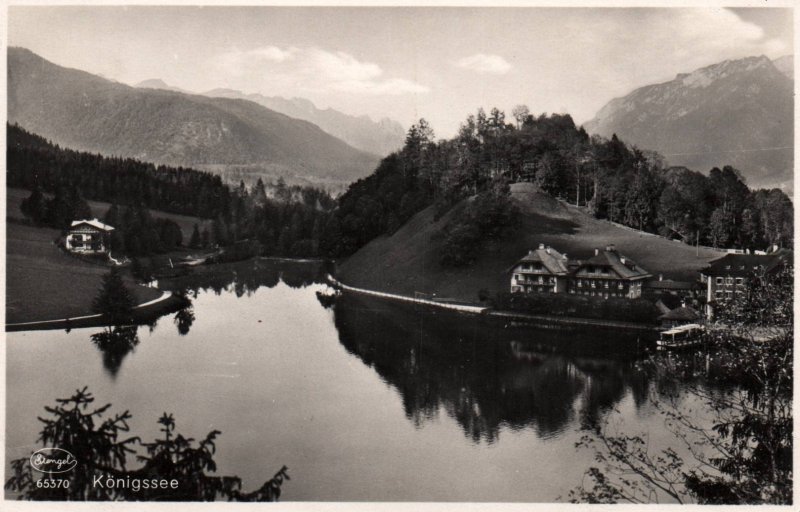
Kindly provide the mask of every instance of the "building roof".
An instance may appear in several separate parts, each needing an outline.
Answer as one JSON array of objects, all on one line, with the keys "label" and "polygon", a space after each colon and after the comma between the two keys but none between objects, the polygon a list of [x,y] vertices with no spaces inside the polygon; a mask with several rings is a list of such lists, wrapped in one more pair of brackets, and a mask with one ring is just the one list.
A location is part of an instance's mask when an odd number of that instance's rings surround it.
[{"label": "building roof", "polygon": [[508,271],[514,270],[519,264],[524,263],[538,262],[542,264],[546,270],[552,274],[561,275],[565,275],[569,272],[567,266],[568,260],[566,255],[560,253],[551,247],[540,244],[539,248],[535,250],[531,250],[523,257],[514,264]]},{"label": "building roof", "polygon": [[747,276],[758,270],[771,271],[784,261],[791,261],[792,256],[792,252],[782,250],[777,252],[765,255],[747,254],[728,254],[718,259],[711,262],[707,268],[702,271],[703,274],[710,276]]},{"label": "building roof", "polygon": [[72,229],[84,224],[91,226],[102,231],[111,231],[115,229],[111,226],[101,222],[96,218],[94,219],[86,219],[73,221],[71,224],[70,229]]},{"label": "building roof", "polygon": [[670,311],[658,317],[662,320],[683,321],[693,322],[700,318],[700,314],[692,308],[687,306],[681,306]]},{"label": "building roof", "polygon": [[596,249],[596,254],[592,257],[582,262],[577,272],[581,273],[583,267],[589,266],[606,267],[611,269],[620,277],[624,279],[638,279],[650,277],[651,274],[639,266],[631,259],[621,254],[612,246],[608,246],[604,250]]}]

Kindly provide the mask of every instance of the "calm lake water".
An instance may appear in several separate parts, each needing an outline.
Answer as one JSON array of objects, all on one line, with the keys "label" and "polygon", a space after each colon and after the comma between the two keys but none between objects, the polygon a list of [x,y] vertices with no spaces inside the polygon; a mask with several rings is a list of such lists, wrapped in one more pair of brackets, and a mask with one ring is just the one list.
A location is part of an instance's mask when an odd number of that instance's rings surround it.
[{"label": "calm lake water", "polygon": [[654,446],[670,439],[661,416],[652,410],[646,396],[654,385],[635,369],[635,358],[646,342],[617,334],[564,333],[486,326],[478,318],[436,314],[389,302],[353,297],[340,298],[332,308],[323,308],[315,293],[326,289],[316,265],[289,265],[260,260],[217,274],[190,278],[177,285],[192,287],[193,315],[162,317],[155,325],[138,327],[138,343],[128,355],[105,356],[90,339],[100,328],[9,333],[7,337],[7,397],[6,462],[34,451],[44,406],[87,385],[99,404],[113,403],[112,411],[132,411],[132,433],[150,441],[158,435],[156,420],[164,411],[174,413],[179,433],[197,438],[216,428],[222,432],[217,444],[218,473],[242,476],[245,491],[258,487],[285,463],[292,479],[284,484],[282,501],[554,501],[580,483],[584,471],[593,463],[592,452],[575,449],[581,423],[601,418],[614,408],[616,425],[631,432],[647,432]]}]

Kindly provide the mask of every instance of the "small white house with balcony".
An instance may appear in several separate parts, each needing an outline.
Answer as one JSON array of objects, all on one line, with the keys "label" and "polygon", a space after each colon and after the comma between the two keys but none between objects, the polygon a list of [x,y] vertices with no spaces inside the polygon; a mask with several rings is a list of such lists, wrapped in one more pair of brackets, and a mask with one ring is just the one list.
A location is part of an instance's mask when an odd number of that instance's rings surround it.
[{"label": "small white house with balcony", "polygon": [[97,219],[85,219],[83,220],[77,220],[72,222],[65,239],[65,248],[72,252],[83,254],[104,254],[108,252],[110,235],[114,228],[101,222]]},{"label": "small white house with balcony", "polygon": [[511,277],[511,284],[510,289],[512,293],[518,292],[527,293],[563,293],[567,290],[568,269],[567,265],[568,261],[566,254],[562,254],[550,247],[540,244],[538,249],[529,251],[526,255],[514,264],[509,270]]}]

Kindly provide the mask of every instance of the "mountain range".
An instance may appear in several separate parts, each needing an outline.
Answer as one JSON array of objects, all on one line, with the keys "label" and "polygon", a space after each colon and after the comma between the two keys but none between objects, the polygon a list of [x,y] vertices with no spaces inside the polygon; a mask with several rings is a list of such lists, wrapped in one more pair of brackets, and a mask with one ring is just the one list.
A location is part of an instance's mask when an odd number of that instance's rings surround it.
[{"label": "mountain range", "polygon": [[376,122],[365,116],[352,116],[333,109],[320,109],[309,100],[297,97],[289,99],[258,94],[246,94],[232,89],[215,89],[202,94],[209,96],[250,100],[270,109],[298,119],[308,121],[318,126],[324,131],[344,141],[358,149],[381,156],[385,156],[401,148],[405,139],[405,130],[398,122],[388,118],[384,118]]},{"label": "mountain range", "polygon": [[230,181],[246,178],[283,176],[290,181],[340,186],[369,174],[378,163],[379,157],[355,148],[325,132],[312,123],[287,116],[246,100],[195,95],[173,90],[135,88],[81,71],[58,66],[23,48],[8,48],[8,120],[66,147],[113,156],[130,157],[156,163],[196,167],[220,173]]},{"label": "mountain range", "polygon": [[[405,138],[405,131],[400,123],[387,117],[375,122],[367,116],[352,116],[333,109],[319,109],[312,101],[297,97],[289,99],[277,96],[267,96],[256,93],[247,94],[238,90],[219,88],[200,93],[205,96],[248,100],[285,115],[313,123],[327,133],[344,141],[355,148],[380,156],[385,156],[401,148]],[[150,79],[136,84],[134,87],[167,90],[188,93],[189,92],[170,85],[160,79]]]},{"label": "mountain range", "polygon": [[706,173],[712,168],[731,165],[741,171],[751,187],[779,187],[791,192],[793,177],[794,109],[793,56],[788,56],[772,61],[764,56],[726,61],[678,75],[671,81],[639,88],[624,97],[614,99],[604,106],[584,127],[588,132],[608,137],[614,134],[640,148],[654,150],[662,154],[670,165],[683,166]]}]

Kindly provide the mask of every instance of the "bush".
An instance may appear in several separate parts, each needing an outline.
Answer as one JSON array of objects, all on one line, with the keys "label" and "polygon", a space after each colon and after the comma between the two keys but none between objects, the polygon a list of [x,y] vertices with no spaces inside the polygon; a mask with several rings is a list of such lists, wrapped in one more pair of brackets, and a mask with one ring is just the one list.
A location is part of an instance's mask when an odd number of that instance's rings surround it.
[{"label": "bush", "polygon": [[533,295],[518,293],[502,293],[497,295],[496,302],[497,309],[526,313],[556,316],[568,316],[594,319],[646,323],[657,323],[660,312],[653,303],[645,299],[604,298],[562,294],[543,294]]}]

